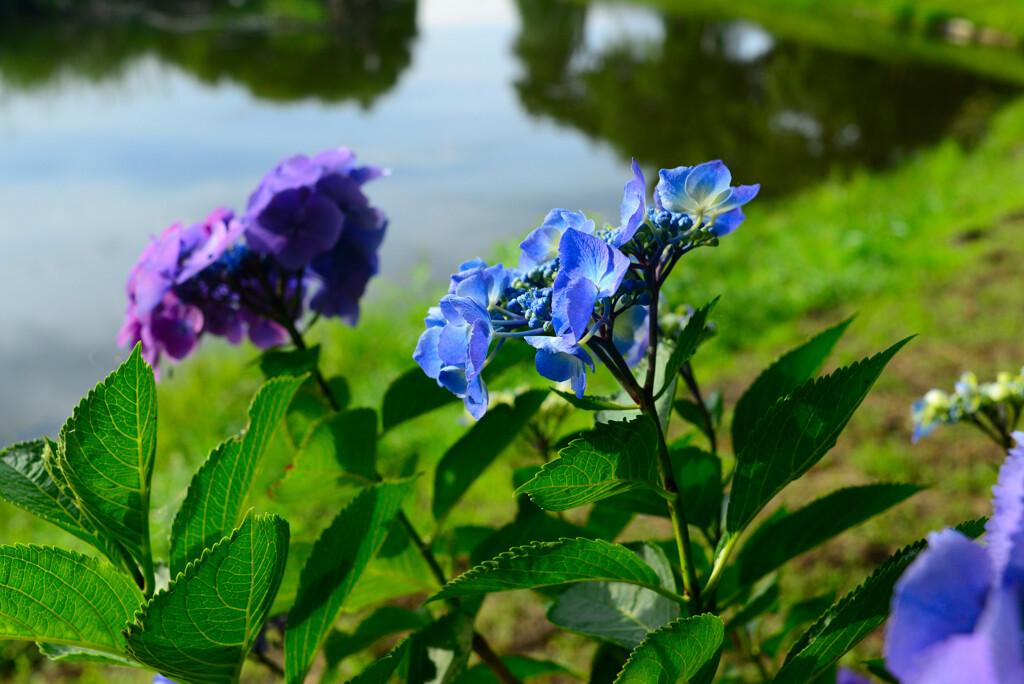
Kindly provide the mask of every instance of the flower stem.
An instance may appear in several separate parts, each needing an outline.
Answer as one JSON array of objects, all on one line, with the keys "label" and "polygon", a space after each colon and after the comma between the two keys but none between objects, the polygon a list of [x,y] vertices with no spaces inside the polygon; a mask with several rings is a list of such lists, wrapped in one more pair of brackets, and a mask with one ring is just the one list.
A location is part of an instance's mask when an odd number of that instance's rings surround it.
[{"label": "flower stem", "polygon": [[706,428],[706,433],[710,442],[710,449],[712,454],[717,454],[717,445],[715,432],[712,417],[706,406],[692,369],[691,363],[688,360],[680,369],[680,374],[694,398],[701,412]]}]

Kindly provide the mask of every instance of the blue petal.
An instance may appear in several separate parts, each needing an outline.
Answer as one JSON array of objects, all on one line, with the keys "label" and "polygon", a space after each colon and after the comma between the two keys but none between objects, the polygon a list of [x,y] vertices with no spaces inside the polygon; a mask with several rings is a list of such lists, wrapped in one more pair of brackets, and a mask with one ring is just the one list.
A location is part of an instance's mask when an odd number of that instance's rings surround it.
[{"label": "blue petal", "polygon": [[466,395],[468,383],[467,382],[465,369],[461,366],[455,365],[453,366],[446,366],[441,369],[437,378],[439,385],[447,389],[457,396],[461,398]]},{"label": "blue petal", "polygon": [[558,244],[562,233],[555,228],[547,226],[542,226],[532,231],[523,241],[520,245],[523,256],[530,260],[532,264],[525,263],[521,257],[520,264],[521,268],[529,268],[554,258],[558,253]]},{"label": "blue petal", "polygon": [[982,614],[992,578],[992,569],[987,550],[955,530],[948,529],[929,535],[928,546],[907,569],[896,584],[891,604],[892,612],[885,635],[884,651],[887,668],[901,681],[910,680],[924,665],[928,648],[958,634],[969,634],[974,630]]},{"label": "blue petal", "polygon": [[660,210],[666,210],[677,213],[694,213],[698,208],[685,190],[686,181],[694,167],[681,166],[674,169],[662,169],[659,173],[659,182],[655,190],[656,207]]},{"label": "blue petal", "polygon": [[550,211],[547,215],[541,227],[552,228],[556,229],[560,234],[571,228],[575,229],[588,234],[593,234],[595,231],[595,224],[593,220],[587,218],[583,212],[574,212],[567,210],[557,208]]},{"label": "blue petal", "polygon": [[471,382],[477,378],[482,370],[487,357],[492,335],[492,329],[489,321],[477,319],[472,325],[468,341],[468,350],[466,364],[467,380]]},{"label": "blue petal", "polygon": [[719,215],[715,219],[711,231],[716,237],[721,237],[732,232],[745,220],[745,215],[739,207]]},{"label": "blue petal", "polygon": [[476,420],[480,420],[488,409],[489,397],[486,386],[481,376],[477,376],[474,380],[468,383],[465,395],[463,398],[465,408]]},{"label": "blue petal", "polygon": [[646,213],[645,199],[646,193],[646,186],[644,177],[640,168],[634,158],[632,164],[633,178],[624,186],[624,194],[621,206],[621,215],[620,228],[613,243],[616,247],[620,247],[632,238],[643,221]]},{"label": "blue petal", "polygon": [[586,365],[594,371],[594,365],[590,356],[579,346],[563,338],[538,336],[526,338],[528,343],[538,349],[535,361],[536,369],[541,376],[557,382],[570,380],[577,397],[582,397],[586,386]]},{"label": "blue petal", "polygon": [[422,333],[418,341],[412,358],[420,365],[428,377],[437,379],[443,365],[438,355],[438,338],[442,329],[436,326],[429,328]]},{"label": "blue petal", "polygon": [[459,325],[450,323],[441,328],[438,338],[437,354],[443,365],[463,365],[466,361],[469,349],[469,335],[472,328],[468,325]]},{"label": "blue petal", "polygon": [[478,272],[471,276],[455,283],[453,277],[453,283],[455,286],[455,295],[460,298],[467,298],[472,300],[483,307],[487,307],[489,303],[489,296],[490,284],[482,272]]},{"label": "blue petal", "polygon": [[720,195],[730,188],[731,174],[727,167],[719,160],[714,160],[695,166],[686,179],[684,185],[684,192],[700,207],[708,207],[717,202]]},{"label": "blue petal", "polygon": [[1005,585],[1024,583],[1024,444],[1024,433],[1013,433],[1018,445],[1011,449],[999,472],[998,481],[993,488],[993,513],[987,522],[985,538],[992,561],[995,577]]},{"label": "blue petal", "polygon": [[587,327],[591,320],[597,299],[598,291],[597,286],[589,280],[579,279],[569,282],[564,288],[555,291],[555,296],[559,305],[564,307],[564,313],[559,309],[559,321],[564,323],[560,326],[556,324],[556,333],[566,336],[572,343],[585,335]]},{"label": "blue petal", "polygon": [[568,230],[562,237],[559,247],[560,268],[559,275],[566,273],[570,280],[586,279],[597,285],[602,296],[610,296],[615,293],[629,265],[629,259],[618,250],[597,238],[574,230]]},{"label": "blue petal", "polygon": [[1024,659],[1021,646],[1022,640],[1020,598],[1016,590],[993,590],[989,596],[982,615],[973,633],[955,635],[926,649],[921,655],[918,669],[901,679],[904,684],[1018,684],[1024,681]]}]

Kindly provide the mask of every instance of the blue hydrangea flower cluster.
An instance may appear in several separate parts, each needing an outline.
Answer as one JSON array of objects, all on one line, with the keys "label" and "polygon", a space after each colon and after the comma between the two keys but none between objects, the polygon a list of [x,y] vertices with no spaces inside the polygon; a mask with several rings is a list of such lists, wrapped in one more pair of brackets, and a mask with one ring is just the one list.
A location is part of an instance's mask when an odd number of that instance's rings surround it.
[{"label": "blue hydrangea flower cluster", "polygon": [[155,369],[163,356],[179,361],[194,351],[204,333],[220,336],[237,345],[246,335],[257,347],[266,348],[284,343],[307,307],[321,316],[338,317],[354,326],[359,316],[359,302],[369,280],[379,269],[377,252],[385,233],[387,217],[380,209],[372,206],[362,190],[363,184],[388,173],[374,166],[357,164],[355,155],[346,148],[325,150],[312,157],[297,155],[283,160],[261,180],[241,217],[229,209],[218,208],[204,220],[186,227],[175,223],[148,244],[129,273],[126,289],[128,300],[125,321],[117,339],[121,346],[141,343],[143,356]]},{"label": "blue hydrangea flower cluster", "polygon": [[523,338],[536,349],[536,369],[541,376],[557,382],[568,381],[579,398],[584,394],[588,370],[596,370],[592,354],[618,373],[627,372],[643,358],[651,335],[648,312],[664,281],[682,255],[699,246],[717,245],[719,238],[735,230],[744,218],[741,207],[756,195],[760,185],[731,187],[731,174],[721,161],[661,171],[652,206],[648,206],[644,175],[634,159],[632,179],[625,185],[619,225],[600,228],[582,213],[556,208],[523,240],[518,268],[487,264],[479,259],[465,262],[451,278],[448,294],[429,312],[413,357],[427,375],[462,399],[468,411],[478,420],[487,410],[489,395],[481,372],[508,338]]},{"label": "blue hydrangea flower cluster", "polygon": [[884,647],[886,667],[902,684],[1008,684],[1024,682],[1024,629],[1021,622],[1024,599],[1024,433],[1014,433],[1018,445],[1010,450],[993,491],[993,513],[986,526],[985,545],[972,540],[952,528],[929,535],[927,548],[909,566],[896,584]]},{"label": "blue hydrangea flower cluster", "polygon": [[996,436],[1001,444],[1005,444],[1010,433],[1014,430],[1024,406],[1024,369],[1018,374],[1001,371],[993,382],[979,383],[977,376],[971,372],[964,373],[956,384],[952,394],[933,388],[912,405],[911,415],[914,425],[913,442],[928,435],[938,426],[955,424],[961,422],[970,422]]}]

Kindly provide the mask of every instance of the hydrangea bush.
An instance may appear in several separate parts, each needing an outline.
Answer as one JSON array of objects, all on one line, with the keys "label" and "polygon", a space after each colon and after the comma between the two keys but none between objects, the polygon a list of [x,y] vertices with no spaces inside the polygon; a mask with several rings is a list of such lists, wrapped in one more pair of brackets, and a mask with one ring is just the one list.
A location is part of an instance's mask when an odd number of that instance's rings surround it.
[{"label": "hydrangea bush", "polygon": [[[413,355],[417,365],[388,385],[381,407],[350,407],[344,379],[323,376],[319,349],[304,340],[310,324],[334,316],[354,325],[387,221],[362,192],[363,184],[386,174],[343,149],[286,159],[263,179],[241,216],[223,208],[187,228],[175,224],[150,243],[129,275],[123,343],[135,345],[127,361],[80,402],[55,440],[46,437],[0,451],[0,496],[73,534],[97,551],[89,556],[49,546],[0,546],[0,637],[34,641],[49,658],[149,668],[159,681],[195,684],[239,682],[247,662],[289,683],[339,680],[368,648],[380,655],[350,682],[520,682],[543,676],[598,682],[809,682],[924,681],[920,664],[963,655],[998,682],[1017,681],[1021,656],[1019,579],[1014,575],[1024,488],[1016,460],[1004,467],[987,548],[973,542],[983,525],[974,521],[898,551],[846,597],[817,596],[780,606],[779,577],[788,561],[916,493],[913,484],[881,483],[830,491],[792,511],[771,506],[777,495],[825,456],[903,341],[868,359],[818,375],[850,321],[831,327],[780,357],[759,375],[730,409],[698,383],[694,357],[712,334],[715,300],[693,309],[665,300],[665,283],[687,253],[733,237],[759,187],[734,184],[722,161],[662,170],[652,198],[638,163],[625,187],[619,224],[601,226],[580,212],[555,208],[523,241],[517,267],[466,260],[428,316]],[[153,557],[150,490],[156,456],[155,366],[190,355],[205,333],[262,346],[259,365],[267,380],[250,402],[247,429],[219,443],[195,474],[170,527],[168,558]],[[528,590],[545,604],[549,623],[597,642],[589,667],[495,652],[478,619],[489,593]],[[426,474],[407,467],[398,478],[382,477],[377,458],[392,458],[385,436],[458,399],[475,420]],[[518,514],[496,529],[452,526],[450,516],[477,478],[510,447],[535,451],[544,464],[513,471]],[[276,513],[264,513],[253,484],[276,431],[294,450],[291,464],[270,491]],[[895,585],[895,617],[887,634],[886,658],[837,669],[839,659],[886,620]],[[532,358],[538,382],[519,391],[488,392],[502,373]],[[335,515],[294,540],[287,518],[315,505],[336,509]],[[663,534],[629,543],[615,541],[638,514],[664,519]],[[609,397],[587,391],[593,373],[606,373],[618,389]],[[416,525],[424,501],[433,520],[429,535]],[[350,631],[334,626],[342,613],[362,616]],[[585,416],[586,430],[570,429],[569,413]]]}]

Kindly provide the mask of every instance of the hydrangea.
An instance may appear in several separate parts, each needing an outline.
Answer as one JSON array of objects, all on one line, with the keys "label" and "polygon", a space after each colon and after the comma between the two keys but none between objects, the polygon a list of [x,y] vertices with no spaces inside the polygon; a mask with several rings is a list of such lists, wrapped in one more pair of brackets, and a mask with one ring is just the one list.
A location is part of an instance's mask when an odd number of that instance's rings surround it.
[{"label": "hydrangea", "polygon": [[929,434],[938,426],[967,422],[979,428],[1005,448],[1010,445],[1010,435],[1015,428],[1024,405],[1024,368],[1019,375],[1001,371],[992,382],[980,383],[974,373],[968,372],[963,374],[951,394],[938,389],[932,389],[912,405],[911,416],[914,425],[913,442]]},{"label": "hydrangea", "polygon": [[620,380],[645,357],[650,341],[650,307],[676,263],[686,253],[700,246],[712,246],[743,219],[737,208],[756,195],[758,186],[727,187],[731,177],[721,161],[663,172],[653,205],[648,207],[644,175],[634,159],[631,178],[624,186],[619,225],[598,227],[583,213],[554,208],[522,242],[518,269],[488,265],[480,259],[464,262],[450,280],[449,291],[429,312],[413,356],[427,375],[460,397],[476,419],[486,413],[488,396],[482,371],[508,339],[523,338],[536,350],[535,367],[541,376],[557,382],[569,382],[576,397],[584,396],[588,370],[595,371],[595,356]]},{"label": "hydrangea", "polygon": [[222,207],[203,220],[187,227],[175,223],[148,244],[129,273],[126,288],[128,303],[124,324],[117,338],[120,346],[141,343],[144,357],[155,369],[163,356],[179,361],[193,352],[204,334],[218,335],[237,345],[245,336],[262,349],[287,342],[307,306],[319,314],[356,324],[360,301],[370,277],[378,272],[378,250],[388,222],[382,211],[370,205],[360,186],[387,173],[375,167],[357,165],[355,155],[345,148],[323,151],[311,158],[299,155],[286,159],[267,174],[250,197],[248,209],[241,217]]},{"label": "hydrangea", "polygon": [[952,528],[929,535],[927,548],[921,552],[897,582],[892,600],[892,614],[886,631],[884,649],[887,669],[903,684],[1012,684],[1024,681],[1024,630],[1022,626],[1022,604],[1024,593],[1024,433],[1014,433],[1018,445],[1010,450],[993,491],[993,513],[986,526],[985,545],[972,540]]}]

